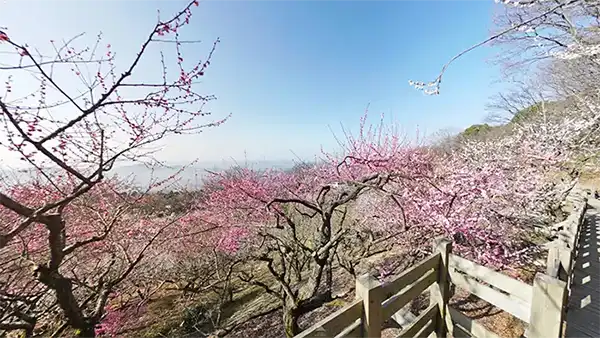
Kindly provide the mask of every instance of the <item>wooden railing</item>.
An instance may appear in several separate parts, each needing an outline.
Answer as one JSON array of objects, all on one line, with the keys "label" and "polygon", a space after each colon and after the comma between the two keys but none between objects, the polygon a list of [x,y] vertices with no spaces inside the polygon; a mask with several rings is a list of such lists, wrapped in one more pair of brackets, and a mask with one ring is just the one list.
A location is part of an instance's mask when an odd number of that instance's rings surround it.
[{"label": "wooden railing", "polygon": [[380,337],[383,322],[390,318],[422,293],[430,289],[432,300],[429,307],[416,317],[414,321],[403,330],[401,336],[411,336],[425,337],[441,327],[441,321],[436,319],[446,310],[442,305],[446,303],[449,295],[447,279],[447,269],[443,268],[444,262],[448,261],[451,245],[448,241],[440,242],[439,249],[423,261],[409,269],[393,280],[384,284],[369,275],[364,275],[356,279],[356,299],[345,307],[322,320],[300,334],[295,338],[314,337]]},{"label": "wooden railing", "polygon": [[[461,337],[498,338],[496,334],[449,305],[450,291],[456,287],[463,289],[521,320],[526,324],[525,337],[531,338],[561,337],[564,317],[572,280],[572,274],[585,212],[587,207],[587,198],[576,194],[570,197],[574,209],[567,219],[559,224],[558,238],[549,245],[546,274],[537,273],[532,286],[451,253],[453,245],[446,239],[437,239],[434,243],[434,253],[393,280],[384,284],[368,274],[356,279],[356,299],[345,307],[322,320],[300,334],[295,338],[314,337],[380,337],[383,323],[391,317],[404,328],[398,337],[444,337],[448,336]],[[429,306],[417,316],[407,319],[404,315],[410,302],[428,290],[430,297]]]},{"label": "wooden railing", "polygon": [[561,222],[562,226],[558,233],[558,238],[548,245],[549,252],[547,262],[547,274],[560,279],[566,282],[570,283],[573,267],[573,263],[576,257],[583,220],[587,206],[587,201],[585,198],[573,204],[573,211],[565,221]]},{"label": "wooden railing", "polygon": [[345,307],[322,320],[300,334],[295,338],[314,337],[380,337],[384,321],[399,315],[404,307],[424,292],[429,291],[430,297],[429,306],[407,324],[403,322],[403,329],[398,337],[444,337],[448,336],[459,337],[497,338],[498,336],[476,321],[471,319],[448,304],[451,286],[461,288],[520,319],[528,325],[528,338],[538,338],[559,337],[567,287],[566,282],[546,274],[537,274],[532,286],[453,254],[451,242],[439,238],[435,243],[435,253],[388,283],[381,283],[370,275],[364,275],[356,279],[356,299]]},{"label": "wooden railing", "polygon": [[557,232],[558,238],[548,245],[548,254],[546,266],[546,274],[563,282],[565,287],[565,291],[563,295],[561,311],[560,316],[557,315],[553,320],[559,325],[558,330],[562,333],[562,327],[567,309],[568,301],[571,291],[571,287],[573,280],[573,272],[578,252],[581,231],[585,214],[587,207],[587,197],[576,196],[571,199],[573,199],[573,210],[565,221],[561,222],[561,229]]}]

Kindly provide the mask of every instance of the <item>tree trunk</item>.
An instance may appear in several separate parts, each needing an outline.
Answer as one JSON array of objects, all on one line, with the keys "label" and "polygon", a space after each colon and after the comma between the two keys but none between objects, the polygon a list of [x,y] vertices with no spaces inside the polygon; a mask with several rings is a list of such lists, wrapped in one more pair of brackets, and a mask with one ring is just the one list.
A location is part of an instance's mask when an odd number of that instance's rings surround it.
[{"label": "tree trunk", "polygon": [[64,257],[64,251],[66,244],[66,237],[65,224],[61,214],[48,215],[49,220],[45,223],[46,227],[49,232],[48,239],[50,251],[50,259],[48,263],[37,266],[34,272],[39,281],[54,291],[59,306],[71,327],[77,330],[77,336],[84,337],[95,337],[95,324],[96,320],[89,320],[85,315],[74,293],[72,281],[60,273],[59,268],[63,261]]},{"label": "tree trunk", "polygon": [[300,329],[298,323],[299,318],[298,313],[295,308],[288,308],[284,306],[283,313],[283,318],[285,333],[287,338],[291,338],[300,333]]},{"label": "tree trunk", "polygon": [[333,259],[329,259],[329,262],[326,267],[325,276],[325,289],[324,291],[326,295],[326,297],[331,298],[332,298],[333,283],[333,268],[332,263]]},{"label": "tree trunk", "polygon": [[95,325],[87,325],[81,328],[78,328],[78,332],[77,336],[80,337],[91,338],[95,337]]},{"label": "tree trunk", "polygon": [[24,330],[24,337],[26,338],[33,337],[34,333],[34,326],[36,325],[32,325],[30,326]]}]

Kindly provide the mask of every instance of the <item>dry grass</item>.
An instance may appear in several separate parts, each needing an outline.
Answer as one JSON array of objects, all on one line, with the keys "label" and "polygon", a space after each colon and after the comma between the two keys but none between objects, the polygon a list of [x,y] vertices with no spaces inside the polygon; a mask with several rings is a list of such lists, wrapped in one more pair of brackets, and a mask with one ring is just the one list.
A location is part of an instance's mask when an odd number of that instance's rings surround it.
[{"label": "dry grass", "polygon": [[[230,328],[218,335],[222,337],[271,338],[283,337],[282,316],[278,299],[265,293],[259,288],[253,287],[238,290],[233,300],[222,309],[221,327]],[[194,331],[182,326],[184,312],[188,309],[200,306],[206,306],[215,300],[215,296],[206,294],[187,298],[176,292],[158,293],[148,305],[148,311],[137,319],[135,327],[122,334],[126,337],[164,337],[169,336],[206,337],[213,327],[206,325]],[[457,288],[457,292],[451,300],[451,305],[469,317],[479,322],[489,330],[503,337],[521,337],[525,328],[521,321],[480,299]],[[378,265],[386,261],[392,260],[402,263],[397,266],[396,275],[414,265],[418,259],[410,259],[402,250],[395,250],[372,257],[360,265],[359,273],[374,273]],[[353,299],[355,293],[351,292],[344,298],[331,302],[312,312],[303,316],[300,320],[300,327],[305,329],[326,316],[338,310]],[[351,290],[354,286],[353,278],[340,270],[335,273],[334,287],[335,293],[343,293]],[[428,297],[425,293],[413,302],[411,306],[413,313],[418,314],[428,306]],[[383,338],[397,336],[401,329],[389,319],[382,333]],[[267,315],[249,320],[251,316],[273,310]],[[532,277],[535,272],[530,272],[528,277]],[[236,286],[241,289],[242,283]],[[261,278],[269,278],[266,274]],[[526,270],[521,274],[527,274]]]},{"label": "dry grass", "polygon": [[[185,312],[197,308],[208,307],[218,300],[215,293],[206,293],[199,295],[184,296],[180,291],[161,291],[156,293],[147,305],[147,311],[136,318],[133,325],[128,325],[128,329],[122,332],[120,336],[127,337],[203,336],[216,328],[206,324],[195,328],[184,324]],[[222,307],[220,327],[225,328],[229,331],[224,337],[281,337],[283,330],[280,310],[259,318],[247,320],[254,315],[277,309],[280,305],[279,300],[256,287],[247,287],[245,283],[238,281],[234,286],[239,291],[234,294],[233,301]],[[308,327],[315,322],[340,308],[353,298],[354,294],[350,292],[346,298],[336,300],[302,317],[299,325],[304,328]],[[371,257],[363,262],[357,270],[359,274],[364,273],[374,273],[376,266],[389,259],[395,257],[400,261],[410,263],[403,259],[401,251],[391,251]],[[334,294],[349,293],[354,287],[354,279],[342,270],[338,269],[334,276]],[[266,270],[252,266],[255,276],[266,282],[273,281]],[[406,268],[405,264],[401,264],[400,271]]]},{"label": "dry grass", "polygon": [[[215,321],[216,314],[210,313],[208,309],[215,305],[218,300],[216,294],[205,293],[201,295],[185,296],[179,292],[173,292],[159,293],[148,303],[148,309],[137,321],[137,325],[131,327],[126,332],[122,332],[123,337],[163,337],[180,336],[201,337],[206,336],[217,329]],[[221,309],[219,328],[236,326],[246,321],[247,318],[257,313],[264,312],[279,306],[277,299],[263,292],[261,288],[251,287],[239,291],[235,293],[232,301],[225,304]],[[198,322],[194,323],[194,314],[201,316],[197,318]]]}]

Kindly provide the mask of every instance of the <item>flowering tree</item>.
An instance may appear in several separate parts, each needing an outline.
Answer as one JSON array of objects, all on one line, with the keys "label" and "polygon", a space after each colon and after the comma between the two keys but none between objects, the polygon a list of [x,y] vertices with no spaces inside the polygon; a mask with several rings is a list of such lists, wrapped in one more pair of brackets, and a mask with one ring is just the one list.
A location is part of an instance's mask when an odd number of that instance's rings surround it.
[{"label": "flowering tree", "polygon": [[[299,332],[298,321],[300,316],[317,308],[336,297],[332,294],[333,282],[333,260],[342,255],[339,244],[361,230],[356,221],[359,215],[349,216],[351,207],[365,191],[385,185],[391,179],[386,174],[364,168],[352,167],[349,157],[344,165],[322,163],[300,166],[291,171],[270,170],[262,172],[242,168],[230,173],[216,173],[207,184],[206,198],[200,202],[195,217],[207,223],[216,224],[230,228],[225,237],[217,241],[226,250],[248,252],[247,257],[265,268],[269,273],[267,278],[255,275],[253,269],[240,271],[240,278],[247,283],[258,286],[279,299],[283,305],[283,318],[286,335],[290,337]],[[366,257],[369,253],[363,252],[361,256]]]},{"label": "flowering tree", "polygon": [[354,275],[356,265],[371,254],[387,249],[386,244],[392,242],[408,249],[419,248],[426,253],[429,249],[428,238],[437,234],[454,238],[460,253],[474,257],[480,262],[500,266],[519,264],[514,257],[522,257],[523,244],[519,239],[519,229],[497,221],[497,215],[491,212],[495,201],[508,195],[508,175],[493,164],[477,167],[458,157],[440,158],[426,147],[412,144],[395,129],[382,124],[377,127],[368,127],[364,118],[357,137],[347,133],[340,154],[324,153],[324,159],[317,163],[297,167],[294,171],[269,170],[262,172],[242,168],[231,174],[216,173],[208,184],[209,190],[197,209],[196,218],[208,223],[220,224],[231,229],[218,243],[231,250],[241,251],[269,272],[267,277],[242,269],[240,278],[248,283],[258,286],[281,301],[286,335],[290,337],[299,332],[298,317],[336,298],[333,293],[334,262]]},{"label": "flowering tree", "polygon": [[241,169],[232,175],[216,174],[211,183],[212,190],[201,204],[199,218],[208,222],[225,225],[231,229],[218,243],[227,250],[234,251],[244,248],[250,259],[265,266],[270,276],[267,280],[254,276],[252,271],[241,271],[240,278],[248,283],[261,287],[268,293],[280,299],[284,308],[284,320],[286,335],[292,337],[300,331],[297,322],[300,316],[333,299],[331,293],[331,264],[334,249],[345,231],[344,212],[337,209],[355,198],[362,188],[357,189],[353,195],[343,196],[333,193],[332,200],[328,198],[330,187],[321,188],[319,179],[313,175],[313,167],[292,173],[277,171],[258,172],[248,169]]},{"label": "flowering tree", "polygon": [[[170,224],[170,220],[151,220],[143,215],[134,213],[130,208],[143,197],[131,198],[122,192],[123,188],[113,180],[98,183],[84,195],[68,204],[61,211],[62,220],[66,226],[62,229],[64,241],[59,244],[50,241],[57,241],[42,223],[35,223],[23,230],[18,236],[18,240],[11,240],[3,249],[4,255],[1,262],[4,301],[6,305],[2,325],[3,329],[25,329],[30,335],[38,323],[46,319],[56,311],[56,305],[63,306],[66,301],[72,301],[84,311],[90,311],[89,320],[92,326],[99,321],[109,296],[140,262],[144,254],[149,254],[148,248]],[[20,202],[33,208],[45,205],[50,201],[61,198],[52,185],[37,182],[12,187],[7,192],[13,197],[18,197]],[[19,223],[21,216],[3,207],[0,211],[5,224]],[[62,286],[71,287],[72,299],[56,299],[52,288]],[[57,265],[61,274],[50,280],[45,279],[45,270]],[[69,297],[61,293],[56,292],[56,296]],[[75,314],[65,314],[68,320]],[[47,266],[39,264],[48,260]],[[35,275],[29,272],[34,267]]]},{"label": "flowering tree", "polygon": [[[501,130],[496,136],[482,139],[465,139],[453,154],[454,158],[472,167],[480,167],[484,165],[491,165],[503,172],[506,178],[505,185],[505,193],[501,200],[496,200],[493,211],[505,220],[512,219],[522,226],[543,225],[555,221],[556,211],[560,210],[560,204],[578,177],[578,167],[583,163],[577,158],[584,158],[595,152],[598,144],[596,138],[591,136],[597,128],[597,120],[587,111],[581,111],[567,102],[560,104],[556,103],[554,108],[543,101],[533,107],[535,112],[519,120],[497,128]],[[569,174],[561,184],[554,178],[559,173]],[[587,105],[593,108],[594,102],[588,100]]]},{"label": "flowering tree", "polygon": [[599,17],[600,4],[596,1],[566,0],[564,1],[546,1],[508,2],[502,5],[494,19],[496,28],[501,34],[494,40],[494,44],[504,48],[499,60],[510,70],[518,70],[540,61],[558,59],[571,59],[592,57],[600,52],[600,41],[594,29]]},{"label": "flowering tree", "polygon": [[[502,2],[496,21],[496,32],[486,40],[479,42],[457,54],[444,65],[438,77],[429,83],[409,81],[409,84],[429,95],[438,95],[444,73],[453,62],[472,50],[491,43],[505,47],[500,56],[509,68],[526,65],[538,73],[534,81],[527,79],[512,93],[500,95],[493,107],[509,114],[509,121],[502,115],[495,117],[508,124],[496,128],[480,139],[466,138],[454,144],[446,156],[442,156],[443,166],[437,166],[451,178],[463,175],[471,180],[486,172],[492,176],[476,185],[481,194],[468,196],[467,200],[480,201],[479,207],[492,226],[515,232],[501,241],[495,240],[490,242],[501,243],[499,250],[507,254],[506,246],[520,231],[513,230],[533,224],[549,222],[562,201],[578,177],[578,158],[587,159],[597,151],[598,139],[594,136],[599,128],[597,72],[600,49],[597,27],[600,4],[596,1],[571,0],[559,1],[530,0],[518,1],[495,1]],[[507,255],[499,255],[502,259],[496,263],[502,264],[525,261],[527,248],[518,249],[518,245],[513,248],[520,255],[509,260]],[[566,172],[570,175],[564,184],[556,184],[549,175]],[[491,181],[495,183],[486,187],[485,181]],[[531,65],[543,66],[539,68],[532,68]],[[535,74],[527,73],[528,78]]]},{"label": "flowering tree", "polygon": [[465,49],[453,57],[443,66],[439,75],[431,82],[414,81],[410,80],[408,84],[428,95],[439,95],[443,75],[452,63],[471,51],[485,45],[496,43],[508,48],[501,53],[500,60],[510,67],[522,65],[529,65],[538,61],[552,58],[569,59],[584,57],[596,57],[600,52],[600,43],[597,32],[594,26],[598,21],[598,15],[600,6],[597,1],[577,0],[561,0],[557,1],[535,0],[495,0],[504,7],[496,19],[497,31],[488,38]]},{"label": "flowering tree", "polygon": [[[19,184],[9,184],[0,191],[0,211],[3,215],[0,227],[0,248],[3,258],[10,257],[3,267],[12,272],[2,276],[1,302],[8,304],[1,318],[0,330],[23,329],[31,335],[37,319],[32,313],[48,313],[55,303],[69,325],[83,336],[95,336],[94,328],[101,319],[110,295],[134,270],[150,246],[167,228],[171,221],[150,222],[133,214],[125,215],[126,206],[133,200],[109,182],[105,183],[105,175],[119,159],[137,160],[150,159],[149,146],[169,135],[200,131],[204,128],[220,125],[224,120],[199,124],[199,118],[207,115],[202,107],[214,97],[198,94],[193,85],[207,71],[217,40],[205,59],[192,63],[184,62],[179,34],[192,17],[192,8],[199,3],[194,0],[170,19],[158,21],[141,44],[140,49],[131,62],[120,74],[110,44],[102,45],[101,35],[94,46],[80,50],[75,48],[73,39],[61,44],[50,41],[55,55],[49,58],[28,45],[13,40],[7,32],[0,32],[0,47],[16,50],[13,64],[0,67],[6,86],[5,94],[0,100],[0,124],[3,129],[0,146],[18,155],[36,180]],[[155,80],[143,80],[136,76],[140,64],[153,45],[172,47],[175,53],[176,77],[168,75],[164,54],[161,52],[162,76]],[[38,89],[30,93],[23,92],[19,86],[23,77],[32,75],[39,81]],[[35,270],[35,278],[22,278],[27,268]],[[78,80],[83,86],[70,86]]]}]

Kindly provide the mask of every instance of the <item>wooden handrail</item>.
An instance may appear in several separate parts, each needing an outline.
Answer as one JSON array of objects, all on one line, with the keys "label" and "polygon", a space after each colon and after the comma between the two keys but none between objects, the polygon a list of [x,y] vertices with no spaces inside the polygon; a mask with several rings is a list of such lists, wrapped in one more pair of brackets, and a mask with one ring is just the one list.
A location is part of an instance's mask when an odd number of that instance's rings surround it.
[{"label": "wooden handrail", "polygon": [[569,285],[576,255],[584,216],[587,209],[587,200],[585,197],[579,205],[574,206],[574,210],[564,222],[563,230],[559,232],[559,238],[548,245],[547,269],[546,274],[564,281]]},{"label": "wooden handrail", "polygon": [[381,292],[388,297],[402,291],[406,287],[410,285],[423,276],[424,274],[437,268],[440,260],[440,253],[436,252],[418,264],[405,271],[397,277],[381,286]]},{"label": "wooden handrail", "polygon": [[576,205],[574,211],[566,220],[560,237],[549,249],[547,274],[537,274],[532,286],[451,253],[452,245],[448,240],[437,239],[434,244],[434,253],[387,283],[382,283],[370,275],[361,275],[356,282],[356,299],[338,311],[330,315],[294,338],[319,337],[380,337],[382,324],[389,318],[394,318],[400,310],[429,288],[430,298],[429,307],[408,323],[402,323],[404,327],[399,337],[418,337],[427,336],[435,332],[437,337],[445,337],[449,334],[456,337],[499,338],[496,334],[489,331],[480,324],[449,306],[450,283],[464,289],[495,306],[511,314],[529,324],[527,338],[560,337],[562,330],[561,325],[568,294],[569,285],[587,201],[583,200],[583,205]]},{"label": "wooden handrail", "polygon": [[472,294],[505,311],[522,320],[527,323],[529,323],[530,307],[530,303],[525,303],[520,299],[506,295],[490,287],[478,282],[474,279],[450,270],[451,279],[453,283]]},{"label": "wooden handrail", "polygon": [[404,329],[402,331],[399,335],[399,337],[421,337],[424,335],[419,335],[422,330],[427,328],[428,323],[435,322],[435,318],[439,312],[439,308],[437,304],[432,304],[417,317],[414,322],[413,322]]},{"label": "wooden handrail", "polygon": [[450,267],[454,269],[465,273],[472,277],[477,279],[493,287],[501,290],[513,297],[515,297],[521,300],[528,305],[531,301],[532,293],[532,287],[525,283],[481,265],[475,263],[456,255],[450,254]]},{"label": "wooden handrail", "polygon": [[[391,281],[383,284],[370,275],[361,275],[356,282],[356,297],[354,301],[315,324],[294,338],[322,337],[380,337],[382,323],[393,316],[407,304],[429,288],[438,289],[437,294],[443,294],[446,288],[439,280],[448,273],[440,273],[443,256],[448,257],[451,246],[446,240],[441,247],[445,252],[437,251],[422,261]],[[435,320],[441,308],[436,300],[430,305],[428,309],[415,318],[405,329],[401,336],[415,334],[427,336],[441,325]],[[447,290],[444,298],[449,298]]]},{"label": "wooden handrail", "polygon": [[298,335],[294,336],[297,338],[318,337],[333,337],[345,330],[349,326],[353,325],[358,320],[359,322],[362,310],[362,299],[357,299],[341,309],[323,319],[314,325],[309,329],[304,331]]},{"label": "wooden handrail", "polygon": [[432,270],[423,275],[418,281],[406,288],[401,292],[385,300],[381,305],[383,308],[383,317],[386,319],[391,317],[395,313],[430,287],[433,283],[437,281],[437,271]]}]

